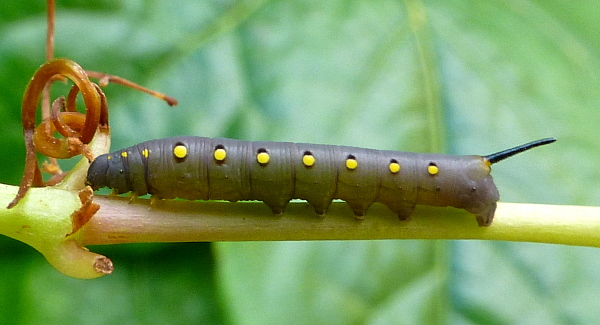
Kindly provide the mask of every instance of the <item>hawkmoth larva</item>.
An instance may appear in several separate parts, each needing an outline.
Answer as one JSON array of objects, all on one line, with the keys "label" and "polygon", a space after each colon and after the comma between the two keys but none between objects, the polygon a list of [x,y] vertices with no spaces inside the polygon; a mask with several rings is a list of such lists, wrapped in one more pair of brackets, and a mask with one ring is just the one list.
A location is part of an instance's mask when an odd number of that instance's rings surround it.
[{"label": "hawkmoth larva", "polygon": [[194,200],[260,200],[269,206],[275,214],[281,214],[290,200],[295,198],[307,200],[319,215],[323,216],[334,198],[346,201],[357,217],[362,217],[372,203],[379,202],[389,207],[402,219],[408,219],[416,205],[451,206],[467,210],[475,215],[480,226],[489,226],[492,222],[499,194],[490,174],[492,164],[520,152],[556,141],[552,138],[543,139],[486,156],[460,156],[376,150],[342,146],[278,142],[253,142],[228,139],[196,137],[175,137],[144,142],[137,145],[97,157],[88,169],[87,182],[94,189],[109,187],[117,193],[133,192],[137,195],[151,194],[164,199],[179,198]]}]

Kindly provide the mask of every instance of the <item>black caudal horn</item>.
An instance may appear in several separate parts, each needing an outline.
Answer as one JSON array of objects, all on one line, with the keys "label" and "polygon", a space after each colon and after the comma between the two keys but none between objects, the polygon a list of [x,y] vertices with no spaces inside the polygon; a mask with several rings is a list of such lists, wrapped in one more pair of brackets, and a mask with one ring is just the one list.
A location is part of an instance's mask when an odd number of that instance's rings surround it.
[{"label": "black caudal horn", "polygon": [[554,138],[546,138],[538,140],[532,142],[515,147],[485,156],[483,157],[491,164],[495,163],[510,157],[524,151],[540,146],[552,143],[557,140]]}]

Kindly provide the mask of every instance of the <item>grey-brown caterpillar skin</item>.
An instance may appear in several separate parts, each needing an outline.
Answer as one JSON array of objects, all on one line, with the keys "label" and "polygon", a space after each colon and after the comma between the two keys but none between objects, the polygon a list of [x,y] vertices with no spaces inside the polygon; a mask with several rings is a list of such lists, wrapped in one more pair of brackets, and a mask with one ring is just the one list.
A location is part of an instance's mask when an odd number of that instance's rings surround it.
[{"label": "grey-brown caterpillar skin", "polygon": [[375,201],[387,206],[403,220],[407,220],[417,204],[442,207],[450,206],[467,210],[475,215],[479,226],[489,226],[492,222],[499,194],[491,175],[491,164],[521,151],[554,141],[554,139],[544,139],[488,156],[459,156],[376,150],[342,146],[279,142],[254,142],[217,138],[191,137],[175,137],[144,142],[137,145],[97,157],[88,170],[87,183],[95,190],[104,187],[112,188],[118,194],[132,191],[137,195],[151,194],[164,199],[180,198],[194,200],[226,200],[234,202],[242,200],[260,200],[269,206],[275,214],[281,214],[291,199],[303,199],[313,206],[317,214],[323,216],[334,198],[346,201],[357,217],[362,217]]}]

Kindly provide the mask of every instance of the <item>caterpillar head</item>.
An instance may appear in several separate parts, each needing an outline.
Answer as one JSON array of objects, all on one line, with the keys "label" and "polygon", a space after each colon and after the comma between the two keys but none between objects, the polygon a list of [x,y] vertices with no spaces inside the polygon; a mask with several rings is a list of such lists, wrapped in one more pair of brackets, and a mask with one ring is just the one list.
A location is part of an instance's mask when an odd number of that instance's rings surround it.
[{"label": "caterpillar head", "polygon": [[127,182],[126,171],[122,159],[121,154],[118,152],[114,154],[106,154],[96,157],[89,167],[86,181],[86,185],[90,186],[95,190],[104,187],[112,188],[117,193],[124,193],[130,191]]}]

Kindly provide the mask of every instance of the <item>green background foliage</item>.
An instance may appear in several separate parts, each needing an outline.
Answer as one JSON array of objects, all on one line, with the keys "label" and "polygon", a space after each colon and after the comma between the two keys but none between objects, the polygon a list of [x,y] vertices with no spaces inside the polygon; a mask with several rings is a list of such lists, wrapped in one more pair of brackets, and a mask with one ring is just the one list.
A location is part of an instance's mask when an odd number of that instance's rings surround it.
[{"label": "green background foliage", "polygon": [[[87,69],[119,75],[176,97],[181,104],[175,109],[149,96],[114,85],[104,88],[109,101],[114,150],[150,139],[177,135],[222,136],[248,140],[294,141],[361,146],[380,149],[461,154],[486,154],[542,137],[555,136],[560,142],[494,165],[494,176],[504,201],[558,204],[600,205],[596,154],[599,148],[600,37],[597,32],[600,10],[596,1],[471,1],[311,1],[138,1],[58,1],[56,43],[56,56],[71,58]],[[127,323],[131,324],[194,323],[269,324],[507,323],[599,323],[600,249],[538,244],[472,241],[388,241],[155,244],[100,246],[91,248],[114,259],[115,274],[91,281],[69,279],[51,268],[34,249],[6,238],[0,238],[0,322],[15,324],[49,323],[78,324]],[[20,103],[25,85],[44,58],[45,6],[41,0],[0,2],[0,109],[2,122],[0,182],[18,184],[24,158],[20,121]]]}]

